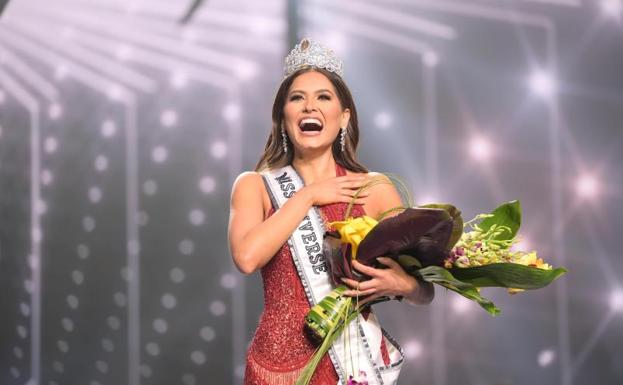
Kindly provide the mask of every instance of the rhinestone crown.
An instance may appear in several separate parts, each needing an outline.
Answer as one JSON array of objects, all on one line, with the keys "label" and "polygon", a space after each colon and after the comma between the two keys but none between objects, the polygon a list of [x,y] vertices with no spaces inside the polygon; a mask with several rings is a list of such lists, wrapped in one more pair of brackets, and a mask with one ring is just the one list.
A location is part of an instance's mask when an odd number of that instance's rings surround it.
[{"label": "rhinestone crown", "polygon": [[306,66],[311,66],[319,68],[323,68],[340,76],[343,77],[343,68],[342,61],[337,57],[333,51],[308,38],[303,38],[288,55],[285,60],[284,73],[284,78],[289,76],[294,72]]}]

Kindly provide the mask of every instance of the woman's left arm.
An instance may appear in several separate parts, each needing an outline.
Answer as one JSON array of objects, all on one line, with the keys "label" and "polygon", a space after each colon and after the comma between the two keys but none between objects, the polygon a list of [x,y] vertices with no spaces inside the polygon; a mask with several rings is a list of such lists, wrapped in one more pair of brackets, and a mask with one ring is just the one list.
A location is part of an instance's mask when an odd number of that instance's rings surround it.
[{"label": "woman's left arm", "polygon": [[[416,278],[406,273],[402,267],[393,259],[385,257],[380,257],[376,260],[388,268],[379,269],[363,265],[355,260],[352,265],[356,270],[371,277],[371,279],[360,283],[354,280],[342,279],[352,290],[346,291],[344,295],[355,296],[368,296],[360,302],[359,306],[383,296],[396,297],[402,297],[412,304],[428,304],[434,299],[434,289],[433,284]],[[386,183],[378,184],[371,188],[366,208],[370,215],[377,218],[383,212],[395,207],[403,206],[400,196],[389,179]],[[369,176],[377,177],[382,174],[372,173]],[[388,215],[389,216],[397,215],[399,211]]]}]

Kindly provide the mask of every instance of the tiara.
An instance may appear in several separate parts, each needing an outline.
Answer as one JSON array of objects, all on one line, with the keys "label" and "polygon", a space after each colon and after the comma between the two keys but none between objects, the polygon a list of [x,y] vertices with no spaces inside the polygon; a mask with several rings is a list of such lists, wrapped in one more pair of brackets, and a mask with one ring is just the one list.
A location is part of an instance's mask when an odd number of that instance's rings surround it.
[{"label": "tiara", "polygon": [[333,51],[308,38],[303,38],[288,55],[285,60],[284,73],[284,79],[299,69],[307,66],[311,66],[319,68],[323,68],[340,76],[343,77],[343,70],[342,61],[337,57]]}]

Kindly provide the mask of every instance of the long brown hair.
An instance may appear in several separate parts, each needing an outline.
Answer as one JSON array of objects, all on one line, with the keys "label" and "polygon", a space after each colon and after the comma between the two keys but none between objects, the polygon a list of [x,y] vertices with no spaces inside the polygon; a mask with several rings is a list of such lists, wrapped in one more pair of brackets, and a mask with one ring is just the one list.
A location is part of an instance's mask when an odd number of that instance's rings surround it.
[{"label": "long brown hair", "polygon": [[345,140],[345,149],[341,152],[340,135],[338,135],[332,146],[333,157],[337,163],[346,169],[355,172],[367,173],[368,169],[356,160],[356,151],[359,139],[358,118],[352,94],[341,77],[325,69],[312,67],[305,67],[294,72],[281,83],[276,95],[272,111],[272,128],[263,153],[254,170],[259,171],[269,168],[277,168],[292,164],[294,148],[289,138],[287,138],[288,152],[284,152],[281,133],[281,128],[284,118],[284,108],[288,91],[294,80],[300,75],[306,72],[315,71],[322,73],[330,80],[335,89],[343,110],[347,108],[350,110],[350,117]]}]

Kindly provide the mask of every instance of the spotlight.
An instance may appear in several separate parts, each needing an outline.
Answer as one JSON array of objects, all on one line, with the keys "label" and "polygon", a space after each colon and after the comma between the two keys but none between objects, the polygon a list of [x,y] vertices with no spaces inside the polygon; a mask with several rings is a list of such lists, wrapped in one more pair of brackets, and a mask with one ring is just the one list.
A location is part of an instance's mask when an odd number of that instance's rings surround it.
[{"label": "spotlight", "polygon": [[234,66],[234,71],[238,78],[242,80],[248,80],[256,76],[259,71],[258,64],[251,62],[239,62]]},{"label": "spotlight", "polygon": [[124,94],[123,90],[120,85],[115,84],[111,84],[108,89],[107,91],[107,95],[110,100],[115,101],[120,101],[122,98]]},{"label": "spotlight", "polygon": [[471,155],[475,160],[480,161],[486,161],[491,157],[492,153],[491,145],[487,139],[483,137],[474,137],[470,142],[469,150]]},{"label": "spotlight", "polygon": [[452,309],[458,314],[464,314],[470,310],[471,302],[471,301],[461,296],[453,296],[452,298],[451,305]]},{"label": "spotlight", "polygon": [[556,357],[556,353],[551,349],[547,349],[540,352],[537,359],[539,366],[544,367],[551,365],[554,361]]},{"label": "spotlight", "polygon": [[132,56],[133,52],[133,50],[131,46],[124,44],[122,44],[116,49],[115,54],[116,58],[121,61],[123,61],[127,60]]},{"label": "spotlight", "polygon": [[433,195],[428,195],[424,194],[421,198],[416,199],[416,200],[417,205],[421,205],[438,202],[442,201],[435,196]]},{"label": "spotlight", "polygon": [[188,82],[188,76],[186,72],[181,70],[179,70],[172,74],[170,79],[170,83],[174,88],[179,89],[185,88]]},{"label": "spotlight", "polygon": [[228,122],[232,122],[236,121],[240,118],[241,108],[240,110],[240,105],[236,103],[228,103],[223,109],[222,115],[224,119],[228,121]]},{"label": "spotlight", "polygon": [[511,250],[516,251],[528,251],[532,248],[530,241],[526,238],[522,236],[520,236],[518,242],[514,244],[511,246]]},{"label": "spotlight", "polygon": [[623,312],[623,289],[619,288],[620,289],[616,289],[611,293],[610,300],[610,306],[612,311],[617,312]]},{"label": "spotlight", "polygon": [[531,75],[530,80],[530,87],[535,94],[542,97],[549,97],[553,95],[556,87],[555,82],[551,75],[551,74],[541,70],[537,70]]},{"label": "spotlight", "polygon": [[56,120],[61,117],[63,113],[63,109],[61,105],[57,103],[54,103],[49,106],[48,111],[48,115],[52,120]]},{"label": "spotlight", "polygon": [[385,112],[381,112],[377,113],[374,119],[375,124],[379,129],[384,130],[388,129],[391,125],[393,121],[392,117],[389,113]]},{"label": "spotlight", "polygon": [[576,183],[576,192],[579,197],[588,199],[593,198],[598,194],[599,189],[599,185],[597,180],[594,176],[590,175],[584,175],[579,177]]},{"label": "spotlight", "polygon": [[163,127],[168,128],[175,127],[173,126],[177,125],[178,119],[178,115],[176,111],[171,109],[167,109],[161,113],[160,119],[160,123],[161,123]]},{"label": "spotlight", "polygon": [[421,355],[423,348],[420,342],[416,340],[412,340],[407,342],[404,346],[404,352],[407,358],[410,359],[415,359],[419,357]]},{"label": "spotlight", "polygon": [[423,55],[423,62],[426,66],[431,68],[436,67],[439,61],[438,55],[435,52],[429,51]]},{"label": "spotlight", "polygon": [[68,68],[66,64],[62,63],[61,63],[56,66],[55,70],[54,75],[55,80],[59,81],[63,80],[66,76],[68,72]]},{"label": "spotlight", "polygon": [[623,5],[621,0],[601,0],[600,5],[601,5],[601,9],[604,15],[615,18],[620,18],[623,10]]},{"label": "spotlight", "polygon": [[210,147],[210,151],[211,155],[215,158],[220,159],[226,156],[227,152],[227,145],[225,142],[221,141],[215,141]]}]

